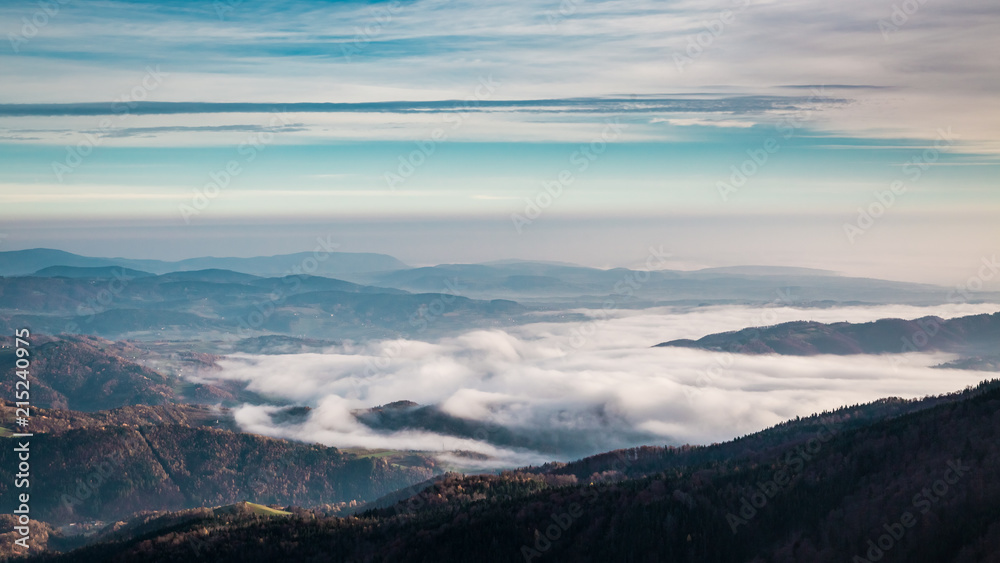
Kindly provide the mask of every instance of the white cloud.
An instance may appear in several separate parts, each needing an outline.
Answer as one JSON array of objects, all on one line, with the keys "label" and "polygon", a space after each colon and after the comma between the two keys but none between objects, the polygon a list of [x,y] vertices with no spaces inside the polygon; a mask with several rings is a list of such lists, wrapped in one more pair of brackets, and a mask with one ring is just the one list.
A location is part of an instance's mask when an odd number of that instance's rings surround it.
[{"label": "white cloud", "polygon": [[[506,330],[476,330],[430,342],[395,340],[329,349],[326,353],[283,356],[236,356],[223,361],[220,377],[251,381],[250,389],[316,407],[305,424],[274,426],[267,415],[268,407],[248,406],[238,411],[238,421],[249,431],[340,446],[444,451],[462,449],[493,456],[497,463],[516,465],[548,459],[564,459],[645,443],[711,443],[759,430],[790,418],[889,396],[914,397],[955,391],[989,377],[986,373],[929,368],[953,357],[947,354],[906,354],[897,366],[888,356],[820,356],[812,357],[732,356],[681,348],[650,348],[656,343],[677,338],[696,338],[713,332],[798,319],[860,322],[885,317],[913,318],[931,314],[950,316],[997,311],[998,305],[952,305],[933,307],[888,306],[817,309],[722,307],[617,311],[607,317],[594,310],[591,323],[539,323]],[[442,411],[473,422],[539,438],[534,448],[505,448],[483,442],[422,431],[376,432],[356,420],[349,412],[400,400],[439,405]]]},{"label": "white cloud", "polygon": [[[924,3],[892,32],[883,35],[879,22],[891,20],[894,4],[853,0],[832,4],[814,1],[683,3],[559,1],[481,3],[423,0],[403,4],[389,20],[378,21],[370,5],[302,2],[281,11],[243,3],[221,20],[209,9],[196,19],[193,12],[152,14],[157,7],[115,3],[84,7],[68,6],[23,49],[34,56],[3,56],[3,64],[17,80],[5,87],[3,102],[108,101],[132,88],[143,75],[135,59],[160,62],[171,75],[151,100],[343,101],[464,99],[481,75],[492,74],[504,84],[498,98],[528,99],[625,94],[720,92],[748,95],[791,92],[781,85],[821,84],[876,85],[885,89],[832,90],[854,103],[822,110],[809,125],[838,134],[892,138],[926,136],[940,127],[953,127],[971,145],[996,154],[998,59],[997,13],[978,0]],[[672,55],[685,53],[691,41],[728,7],[739,13],[681,72],[675,66]],[[523,139],[533,134],[523,116],[510,116],[506,128],[489,128],[483,137]],[[11,23],[38,8],[28,3],[3,10]],[[344,45],[355,45],[360,51],[349,59],[341,55]],[[710,114],[662,116],[680,119],[711,119]],[[87,56],[68,59],[62,54],[85,47]],[[376,23],[376,31],[359,37],[357,30]],[[387,129],[372,134],[391,136]]]},{"label": "white cloud", "polygon": [[715,120],[700,118],[653,118],[650,123],[666,123],[673,126],[695,126],[718,127],[750,128],[758,123],[751,121],[723,120]]}]

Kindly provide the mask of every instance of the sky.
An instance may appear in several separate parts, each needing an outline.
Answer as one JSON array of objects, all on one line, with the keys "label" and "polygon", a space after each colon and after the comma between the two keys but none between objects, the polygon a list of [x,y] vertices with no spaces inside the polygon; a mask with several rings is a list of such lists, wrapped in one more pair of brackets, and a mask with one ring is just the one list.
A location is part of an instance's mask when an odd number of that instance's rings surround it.
[{"label": "sky", "polygon": [[0,251],[47,246],[91,255],[175,259],[211,254],[245,256],[309,250],[314,239],[334,232],[346,251],[384,252],[413,265],[519,258],[567,261],[602,267],[627,266],[650,245],[670,243],[678,268],[758,264],[819,267],[849,274],[949,284],[963,281],[1000,247],[1000,94],[1000,8],[977,0],[636,2],[575,0],[473,2],[432,0],[372,2],[226,0],[146,1],[14,0],[0,4]]}]

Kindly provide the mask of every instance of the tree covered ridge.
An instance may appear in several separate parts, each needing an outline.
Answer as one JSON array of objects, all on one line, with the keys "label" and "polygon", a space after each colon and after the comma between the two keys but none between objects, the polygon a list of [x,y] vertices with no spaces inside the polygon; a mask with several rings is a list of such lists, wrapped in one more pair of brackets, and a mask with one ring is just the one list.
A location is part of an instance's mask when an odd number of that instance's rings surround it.
[{"label": "tree covered ridge", "polygon": [[928,400],[925,407],[852,426],[830,414],[789,423],[772,431],[792,437],[784,443],[745,442],[745,453],[722,460],[692,458],[692,464],[665,462],[661,470],[644,469],[640,477],[628,477],[609,469],[580,480],[576,474],[531,470],[491,476],[449,476],[395,504],[342,519],[307,510],[282,518],[238,514],[202,516],[142,535],[101,543],[67,554],[38,556],[37,561],[257,561],[280,560],[329,561],[649,561],[785,563],[882,560],[924,563],[992,561],[1000,549],[1000,382],[993,381],[952,397]]},{"label": "tree covered ridge", "polygon": [[[215,506],[247,500],[267,504],[314,506],[372,499],[425,479],[438,472],[431,458],[419,458],[424,464],[404,466],[379,457],[365,457],[321,445],[300,443],[207,427],[193,428],[176,424],[133,426],[125,424],[78,428],[62,432],[38,434],[33,439],[32,469],[34,482],[46,485],[32,496],[32,513],[36,519],[57,523],[86,520],[117,520],[142,511],[174,510],[202,506]],[[12,448],[0,448],[0,506],[8,513],[13,507],[11,468],[16,466]]]}]

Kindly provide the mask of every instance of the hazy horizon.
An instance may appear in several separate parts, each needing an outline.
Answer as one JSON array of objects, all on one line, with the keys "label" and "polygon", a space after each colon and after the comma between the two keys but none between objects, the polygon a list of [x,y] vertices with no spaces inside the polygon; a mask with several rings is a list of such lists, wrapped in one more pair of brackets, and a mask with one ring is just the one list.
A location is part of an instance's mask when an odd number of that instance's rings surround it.
[{"label": "hazy horizon", "polygon": [[[413,267],[453,263],[481,263],[509,259],[563,262],[604,269],[618,267],[641,269],[651,246],[669,255],[661,269],[692,270],[716,267],[749,266],[801,267],[831,271],[842,275],[954,286],[978,275],[985,263],[996,264],[999,240],[972,236],[980,228],[994,228],[984,216],[982,225],[961,217],[947,223],[955,233],[965,232],[973,244],[956,249],[926,226],[926,219],[888,223],[895,234],[907,233],[903,244],[878,232],[867,233],[871,238],[863,248],[847,245],[837,236],[829,237],[830,226],[838,217],[745,217],[711,218],[686,216],[657,218],[597,218],[589,220],[555,219],[538,225],[534,231],[517,234],[504,219],[370,220],[358,219],[289,223],[271,218],[252,225],[236,220],[184,227],[168,222],[99,222],[69,221],[61,223],[19,221],[5,224],[6,238],[0,238],[0,251],[51,248],[88,256],[175,261],[200,257],[252,257],[313,251],[322,241],[342,252],[367,252],[388,254]],[[985,287],[1000,288],[1000,274],[982,280]],[[796,236],[789,236],[790,229],[798,229]]]}]

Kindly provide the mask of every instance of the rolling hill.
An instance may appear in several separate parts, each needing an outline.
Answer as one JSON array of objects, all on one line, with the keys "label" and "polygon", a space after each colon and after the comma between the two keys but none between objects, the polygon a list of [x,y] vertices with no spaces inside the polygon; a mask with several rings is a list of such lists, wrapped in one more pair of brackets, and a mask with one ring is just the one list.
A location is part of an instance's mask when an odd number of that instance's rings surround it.
[{"label": "rolling hill", "polygon": [[[643,457],[628,451],[609,454],[617,466],[584,476],[561,465],[493,475],[448,475],[424,484],[364,512],[345,518],[288,508],[292,515],[278,518],[249,513],[219,515],[203,510],[147,517],[140,532],[95,537],[92,544],[62,555],[45,554],[29,561],[197,561],[242,562],[282,559],[389,562],[448,561],[700,562],[799,563],[890,560],[917,563],[967,563],[993,561],[1000,550],[1000,392],[1000,380],[958,394],[911,402],[883,401],[793,421],[734,442],[704,447],[710,455],[687,457],[686,447],[658,461],[646,457],[647,466],[633,477],[623,473]],[[858,409],[872,418],[858,421]]]},{"label": "rolling hill", "polygon": [[228,340],[271,335],[330,340],[368,336],[394,337],[426,330],[443,331],[459,322],[463,327],[505,325],[526,309],[512,301],[470,299],[459,295],[436,293],[411,294],[401,289],[367,286],[320,276],[293,276],[266,278],[225,270],[202,270],[130,278],[121,270],[98,268],[87,273],[106,277],[39,277],[27,276],[0,278],[0,331],[9,333],[14,327],[29,326],[35,331],[53,334],[89,334],[112,338],[210,340]]},{"label": "rolling hill", "polygon": [[87,257],[59,250],[39,249],[0,252],[0,276],[14,276],[27,275],[46,268],[61,266],[81,268],[104,268],[117,266],[157,274],[193,270],[220,269],[268,277],[287,275],[306,272],[318,275],[340,275],[344,274],[405,269],[406,264],[386,254],[331,252],[321,249],[316,251],[281,255],[244,258],[228,257],[205,257],[174,261]]},{"label": "rolling hill", "polygon": [[1000,312],[990,315],[984,314],[945,320],[938,317],[925,317],[913,320],[883,319],[867,323],[849,323],[845,322],[828,324],[804,321],[789,322],[767,327],[758,327],[709,335],[697,340],[682,339],[661,343],[657,347],[681,347],[749,354],[813,355],[820,354],[881,354],[917,351],[943,351],[972,356],[994,353],[1000,346]]},{"label": "rolling hill", "polygon": [[[390,459],[343,452],[335,448],[275,439],[205,426],[195,427],[171,423],[134,425],[112,419],[108,425],[93,424],[67,430],[36,434],[32,441],[32,473],[34,481],[48,486],[31,497],[34,518],[56,524],[94,520],[117,520],[144,511],[160,511],[229,504],[249,499],[257,503],[308,506],[375,499],[389,492],[424,480],[438,472],[432,459],[411,455],[405,459],[420,464],[403,466]],[[11,493],[16,455],[11,447],[0,450],[0,508],[10,514],[16,497]]]},{"label": "rolling hill", "polygon": [[[169,359],[125,342],[112,342],[98,337],[64,335],[58,339],[35,334],[36,345],[32,351],[32,404],[37,407],[91,411],[104,410],[133,405],[159,405],[181,402],[233,403],[253,399],[254,395],[243,392],[240,385],[224,385],[192,384],[171,373],[161,373],[142,364],[168,362],[175,366],[187,366],[191,371],[212,366],[214,356],[191,352],[181,353]],[[3,379],[0,383],[0,392],[9,397],[14,397],[14,355],[12,349],[6,346],[0,350]]]}]

